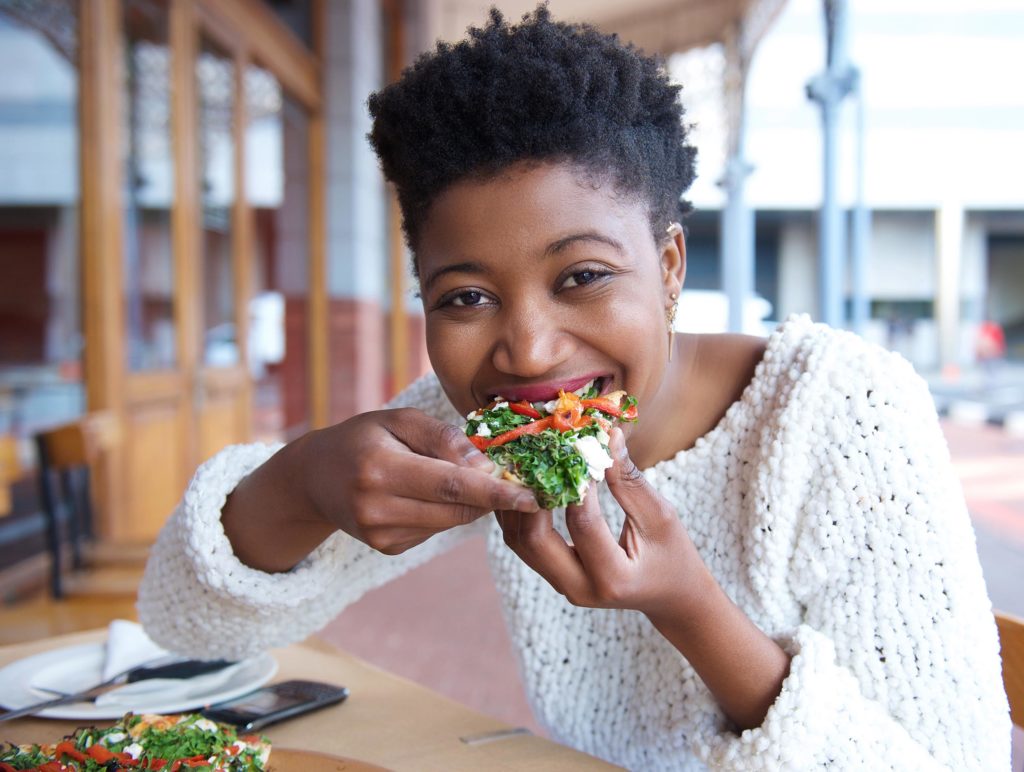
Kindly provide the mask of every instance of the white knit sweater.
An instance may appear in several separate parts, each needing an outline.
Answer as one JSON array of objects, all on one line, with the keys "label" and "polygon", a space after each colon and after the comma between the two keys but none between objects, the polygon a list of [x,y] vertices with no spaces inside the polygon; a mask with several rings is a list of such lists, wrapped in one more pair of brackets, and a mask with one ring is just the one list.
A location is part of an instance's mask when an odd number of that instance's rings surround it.
[{"label": "white knit sweater", "polygon": [[[362,594],[442,552],[475,529],[486,529],[491,566],[530,701],[539,720],[562,742],[635,770],[704,769],[1006,770],[1009,766],[1010,723],[1001,681],[997,636],[963,499],[926,385],[899,356],[796,316],[773,333],[752,381],[721,422],[692,448],[644,472],[677,512],[719,584],[756,624],[794,655],[789,676],[762,726],[737,735],[690,664],[637,612],[574,608],[505,546],[492,517],[441,535],[396,558],[380,554],[338,532],[292,572],[269,576],[236,560],[218,519],[227,493],[277,448],[259,445],[229,447],[200,468],[153,550],[139,597],[139,613],[151,636],[165,646],[188,653],[236,657],[301,639],[321,627]],[[396,400],[453,423],[461,421],[432,376],[417,381]],[[624,515],[603,485],[599,501],[615,533]]]}]

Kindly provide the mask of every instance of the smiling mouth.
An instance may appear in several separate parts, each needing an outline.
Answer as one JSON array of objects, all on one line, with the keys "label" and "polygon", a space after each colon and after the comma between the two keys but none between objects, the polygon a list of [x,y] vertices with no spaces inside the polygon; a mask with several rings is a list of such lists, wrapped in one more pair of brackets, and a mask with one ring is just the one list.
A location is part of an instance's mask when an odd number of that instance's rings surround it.
[{"label": "smiling mouth", "polygon": [[[525,385],[518,388],[510,389],[507,393],[490,395],[489,400],[493,402],[501,400],[518,401],[526,401],[532,403],[545,402],[558,397],[558,387],[539,386],[531,386]],[[596,387],[598,395],[604,394],[610,385],[612,380],[610,376],[599,376],[590,380],[572,391],[578,395],[583,396],[592,386]]]}]

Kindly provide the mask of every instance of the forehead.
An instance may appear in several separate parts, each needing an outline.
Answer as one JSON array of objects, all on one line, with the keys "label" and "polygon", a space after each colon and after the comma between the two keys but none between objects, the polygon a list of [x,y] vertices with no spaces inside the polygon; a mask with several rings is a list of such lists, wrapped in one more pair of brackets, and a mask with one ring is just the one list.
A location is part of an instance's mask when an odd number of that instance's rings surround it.
[{"label": "forehead", "polygon": [[468,178],[453,184],[432,203],[420,234],[417,256],[421,273],[433,264],[472,256],[478,258],[495,251],[505,254],[543,252],[554,242],[577,233],[590,232],[605,235],[621,243],[632,242],[644,237],[651,242],[646,205],[638,196],[621,193],[609,180],[573,165],[532,163],[516,165],[486,178]]}]

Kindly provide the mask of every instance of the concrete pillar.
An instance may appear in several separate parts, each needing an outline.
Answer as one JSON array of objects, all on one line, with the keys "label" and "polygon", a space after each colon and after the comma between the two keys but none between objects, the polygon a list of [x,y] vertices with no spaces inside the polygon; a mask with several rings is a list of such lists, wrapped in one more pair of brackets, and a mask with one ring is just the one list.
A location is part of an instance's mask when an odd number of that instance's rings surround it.
[{"label": "concrete pillar", "polygon": [[726,193],[726,201],[721,213],[720,260],[723,288],[728,301],[728,332],[749,332],[744,329],[744,311],[747,300],[753,297],[754,291],[755,263],[754,242],[755,224],[754,213],[745,202],[745,180],[753,168],[740,156],[734,156],[728,159],[721,184]]},{"label": "concrete pillar", "polygon": [[745,332],[745,308],[755,289],[755,216],[745,200],[745,183],[753,168],[745,158],[746,132],[746,87],[750,52],[745,45],[743,28],[737,25],[727,37],[724,44],[725,65],[724,92],[728,121],[727,158],[723,176],[719,183],[726,193],[726,200],[720,216],[720,264],[723,288],[728,302],[728,331],[735,333]]},{"label": "concrete pillar", "polygon": [[938,286],[935,312],[938,331],[939,363],[945,377],[954,378],[958,375],[960,364],[960,280],[962,259],[964,224],[964,210],[960,202],[946,202],[937,209],[935,214],[936,250]]},{"label": "concrete pillar", "polygon": [[327,40],[325,70],[325,109],[327,124],[327,250],[331,365],[330,369],[331,421],[339,421],[363,411],[379,407],[384,395],[385,333],[382,299],[385,295],[387,266],[385,189],[375,156],[365,137],[371,126],[366,104],[369,94],[383,85],[382,18],[378,0],[334,0],[327,4]]},{"label": "concrete pillar", "polygon": [[845,0],[823,0],[827,44],[826,51],[826,69],[810,81],[806,87],[808,98],[817,103],[821,108],[823,151],[823,193],[818,225],[819,231],[818,314],[821,320],[834,327],[843,326],[845,319],[843,300],[845,294],[843,285],[845,257],[845,224],[838,204],[837,185],[838,120],[841,103],[855,86],[858,78],[857,70],[850,66],[846,58],[847,29]]}]

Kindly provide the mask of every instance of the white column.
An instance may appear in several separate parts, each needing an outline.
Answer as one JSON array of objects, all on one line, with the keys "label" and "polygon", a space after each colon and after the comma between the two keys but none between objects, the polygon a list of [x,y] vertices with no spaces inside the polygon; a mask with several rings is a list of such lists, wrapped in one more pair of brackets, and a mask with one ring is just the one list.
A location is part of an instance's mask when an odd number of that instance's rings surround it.
[{"label": "white column", "polygon": [[376,157],[366,138],[371,126],[367,105],[368,95],[383,85],[382,22],[378,0],[332,0],[328,5],[327,55],[325,87],[328,157],[327,182],[327,246],[329,269],[328,284],[331,297],[349,297],[380,302],[384,296],[387,270],[385,192]]}]

